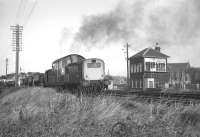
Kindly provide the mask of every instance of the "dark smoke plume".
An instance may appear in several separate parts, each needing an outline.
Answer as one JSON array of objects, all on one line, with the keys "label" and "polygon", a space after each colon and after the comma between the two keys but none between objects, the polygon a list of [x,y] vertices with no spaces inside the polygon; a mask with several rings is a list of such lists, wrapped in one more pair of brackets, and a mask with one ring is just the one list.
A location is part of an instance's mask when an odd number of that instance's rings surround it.
[{"label": "dark smoke plume", "polygon": [[124,2],[120,2],[117,7],[108,13],[101,14],[97,15],[88,16],[84,17],[83,22],[79,30],[76,34],[74,39],[74,43],[80,43],[88,48],[91,48],[97,45],[101,42],[105,43],[105,45],[111,42],[113,43],[122,42],[131,42],[135,45],[142,46],[150,46],[157,42],[161,43],[162,46],[180,45],[184,45],[195,44],[195,42],[199,36],[200,28],[200,1],[198,0],[141,0],[137,0],[131,3]]}]

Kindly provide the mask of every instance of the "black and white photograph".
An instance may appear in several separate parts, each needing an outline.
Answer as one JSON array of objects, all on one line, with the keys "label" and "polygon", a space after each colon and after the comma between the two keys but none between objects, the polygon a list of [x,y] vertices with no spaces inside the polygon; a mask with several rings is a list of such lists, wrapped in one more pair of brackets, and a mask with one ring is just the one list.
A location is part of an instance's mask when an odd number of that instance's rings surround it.
[{"label": "black and white photograph", "polygon": [[195,0],[73,0],[0,0],[0,137],[200,137],[200,0]]}]

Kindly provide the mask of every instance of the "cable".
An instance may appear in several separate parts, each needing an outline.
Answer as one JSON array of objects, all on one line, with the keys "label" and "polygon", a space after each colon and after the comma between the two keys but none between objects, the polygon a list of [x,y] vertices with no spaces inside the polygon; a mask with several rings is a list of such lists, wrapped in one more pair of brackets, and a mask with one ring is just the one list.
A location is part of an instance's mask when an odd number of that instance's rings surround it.
[{"label": "cable", "polygon": [[16,19],[18,18],[20,13],[19,13],[22,6],[23,0],[20,0],[20,3],[17,10]]},{"label": "cable", "polygon": [[35,8],[37,4],[37,1],[34,1],[33,5],[27,17],[26,21],[23,26],[26,26]]},{"label": "cable", "polygon": [[[26,4],[26,0],[21,0],[17,11],[16,17],[17,23],[21,23],[19,22],[22,21],[23,23],[24,12],[25,14],[24,10],[25,12]],[[22,20],[20,20],[21,18]]]}]

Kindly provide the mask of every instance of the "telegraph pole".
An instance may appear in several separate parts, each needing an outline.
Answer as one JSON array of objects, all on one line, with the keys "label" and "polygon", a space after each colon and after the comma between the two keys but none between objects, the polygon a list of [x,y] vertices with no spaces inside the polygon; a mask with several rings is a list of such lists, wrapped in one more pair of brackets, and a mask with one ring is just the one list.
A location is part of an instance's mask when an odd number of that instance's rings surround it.
[{"label": "telegraph pole", "polygon": [[22,34],[23,26],[21,26],[18,24],[14,26],[11,26],[12,34],[13,38],[12,36],[12,42],[13,50],[16,54],[16,59],[15,74],[15,86],[18,87],[19,85],[19,53],[22,49]]},{"label": "telegraph pole", "polygon": [[8,58],[6,58],[6,77],[8,73]]},{"label": "telegraph pole", "polygon": [[129,44],[127,43],[126,47],[126,51],[127,55],[126,53],[127,57],[126,56],[127,59],[127,83],[129,88]]},{"label": "telegraph pole", "polygon": [[127,84],[129,88],[129,47],[130,45],[128,43],[124,46],[126,46],[126,59],[127,63],[126,61],[127,65]]}]

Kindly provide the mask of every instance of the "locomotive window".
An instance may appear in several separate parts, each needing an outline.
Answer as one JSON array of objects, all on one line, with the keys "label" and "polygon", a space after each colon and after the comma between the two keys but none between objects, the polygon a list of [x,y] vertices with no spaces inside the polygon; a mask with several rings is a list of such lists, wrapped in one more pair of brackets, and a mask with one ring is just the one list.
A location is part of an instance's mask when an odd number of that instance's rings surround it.
[{"label": "locomotive window", "polygon": [[66,64],[70,64],[71,62],[72,61],[68,58],[66,62]]},{"label": "locomotive window", "polygon": [[72,59],[72,63],[74,63],[78,62],[78,57],[76,55],[72,55],[74,56],[71,56]]},{"label": "locomotive window", "polygon": [[101,63],[87,63],[87,67],[90,68],[100,68],[101,67]]},{"label": "locomotive window", "polygon": [[68,57],[64,59],[64,65],[66,66],[71,63],[71,59],[72,58]]},{"label": "locomotive window", "polygon": [[78,57],[78,61],[80,61],[84,60],[84,58],[79,56]]},{"label": "locomotive window", "polygon": [[55,70],[58,70],[58,62],[56,62],[55,65]]},{"label": "locomotive window", "polygon": [[55,66],[57,65],[53,64],[52,67],[53,70],[55,70]]}]

